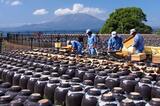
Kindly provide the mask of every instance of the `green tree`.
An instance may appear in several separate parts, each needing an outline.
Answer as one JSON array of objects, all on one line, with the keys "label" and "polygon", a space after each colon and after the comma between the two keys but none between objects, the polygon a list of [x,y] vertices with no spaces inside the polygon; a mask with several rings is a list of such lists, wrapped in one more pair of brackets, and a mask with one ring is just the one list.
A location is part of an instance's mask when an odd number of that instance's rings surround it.
[{"label": "green tree", "polygon": [[129,8],[123,8],[117,9],[112,13],[110,15],[108,20],[107,18],[107,20],[103,26],[100,30],[100,33],[104,34],[107,33],[111,33],[113,31],[117,31],[119,33],[129,33],[130,29],[135,28],[138,32],[143,33],[152,33],[152,28],[149,26],[143,23],[147,21],[146,16],[143,12],[141,8],[131,7],[127,7]]}]

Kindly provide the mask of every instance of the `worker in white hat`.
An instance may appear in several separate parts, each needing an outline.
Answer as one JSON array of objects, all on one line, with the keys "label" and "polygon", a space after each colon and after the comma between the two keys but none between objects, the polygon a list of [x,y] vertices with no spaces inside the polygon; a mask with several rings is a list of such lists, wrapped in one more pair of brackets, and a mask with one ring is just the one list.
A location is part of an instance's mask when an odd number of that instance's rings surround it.
[{"label": "worker in white hat", "polygon": [[118,51],[122,49],[123,48],[122,39],[120,36],[118,36],[116,31],[112,31],[111,36],[108,41],[108,51],[111,52]]},{"label": "worker in white hat", "polygon": [[88,37],[87,42],[88,54],[92,56],[92,55],[96,55],[97,53],[96,49],[97,43],[97,38],[95,34],[94,35],[90,29],[88,29],[87,28],[86,33]]},{"label": "worker in white hat", "polygon": [[134,36],[134,42],[132,46],[133,48],[134,46],[135,52],[136,53],[142,53],[144,50],[144,38],[141,34],[137,33],[138,32],[134,29],[131,29],[130,31],[130,35]]}]

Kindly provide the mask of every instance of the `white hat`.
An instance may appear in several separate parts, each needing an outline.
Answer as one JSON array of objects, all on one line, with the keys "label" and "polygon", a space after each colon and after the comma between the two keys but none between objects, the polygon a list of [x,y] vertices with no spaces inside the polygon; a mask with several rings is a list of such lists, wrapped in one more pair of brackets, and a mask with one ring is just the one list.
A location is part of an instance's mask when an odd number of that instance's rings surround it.
[{"label": "white hat", "polygon": [[71,41],[72,40],[67,40],[67,45],[70,45]]},{"label": "white hat", "polygon": [[117,32],[116,31],[112,31],[111,35],[113,36],[111,37],[115,37],[117,34]]},{"label": "white hat", "polygon": [[137,31],[135,29],[131,29],[130,31],[130,35],[131,35]]},{"label": "white hat", "polygon": [[91,33],[89,32],[93,32],[89,29],[87,29],[86,32],[86,34]]}]

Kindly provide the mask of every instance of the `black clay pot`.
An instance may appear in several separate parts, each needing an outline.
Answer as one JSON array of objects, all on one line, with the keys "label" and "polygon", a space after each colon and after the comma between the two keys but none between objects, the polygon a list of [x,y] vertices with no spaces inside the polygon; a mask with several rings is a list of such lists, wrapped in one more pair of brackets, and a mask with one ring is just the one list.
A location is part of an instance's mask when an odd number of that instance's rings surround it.
[{"label": "black clay pot", "polygon": [[118,76],[122,77],[120,76],[126,76],[130,74],[130,71],[127,69],[128,70],[122,69],[124,71],[121,71],[117,72]]},{"label": "black clay pot", "polygon": [[1,64],[2,62],[1,68],[6,69],[7,68],[7,64],[3,64],[7,61],[4,60],[4,62],[2,59]]},{"label": "black clay pot", "polygon": [[59,63],[54,63],[52,67],[52,72],[58,72],[59,68]]},{"label": "black clay pot", "polygon": [[108,74],[112,73],[112,70],[108,67],[106,67],[104,71]]},{"label": "black clay pot", "polygon": [[153,87],[151,91],[151,94],[152,98],[160,98],[160,81],[158,81]]},{"label": "black clay pot", "polygon": [[18,68],[12,68],[11,70],[7,72],[6,78],[6,82],[8,82],[12,84],[12,80],[14,75],[17,70],[18,72]]},{"label": "black clay pot", "polygon": [[44,94],[44,89],[48,81],[48,77],[41,77],[35,84],[34,88],[34,92],[37,93],[41,94],[42,98]]},{"label": "black clay pot", "polygon": [[19,82],[20,87],[23,89],[27,89],[27,85],[28,81],[32,76],[32,72],[28,71],[29,72],[25,72],[24,75],[21,76]]},{"label": "black clay pot", "polygon": [[152,81],[156,81],[158,79],[158,75],[155,73],[151,73],[148,75],[152,77]]},{"label": "black clay pot", "polygon": [[71,78],[74,77],[75,77],[76,67],[74,66],[69,66],[67,72],[66,70],[66,74],[70,76]]},{"label": "black clay pot", "polygon": [[0,79],[0,85],[3,83],[2,79]]},{"label": "black clay pot", "polygon": [[105,71],[102,71],[98,72],[98,76],[97,74],[94,80],[94,84],[97,85],[97,83],[105,83],[105,79],[107,78],[107,72]]},{"label": "black clay pot", "polygon": [[21,76],[24,74],[25,70],[21,69],[17,71],[14,75],[12,80],[12,84],[15,85],[19,85],[19,81]]},{"label": "black clay pot", "polygon": [[18,100],[22,102],[26,101],[31,94],[31,91],[27,89],[23,89],[22,91],[18,93],[18,94],[14,99],[14,100]]},{"label": "black clay pot", "polygon": [[12,102],[11,100],[10,106],[24,106],[22,101],[18,100],[13,100]]},{"label": "black clay pot", "polygon": [[58,73],[60,76],[66,73],[66,72],[68,68],[68,64],[64,64],[60,65],[60,67],[58,71]]},{"label": "black clay pot", "polygon": [[30,66],[29,68],[28,66],[28,70],[35,70],[35,67]]},{"label": "black clay pot", "polygon": [[136,106],[133,101],[133,100],[127,98],[125,99],[120,102],[120,106]]},{"label": "black clay pot", "polygon": [[94,89],[96,88],[92,88],[88,90],[88,91],[83,97],[82,101],[81,106],[96,106],[96,105],[98,101],[98,99],[101,94],[100,90]]},{"label": "black clay pot", "polygon": [[46,98],[52,101],[53,104],[54,102],[54,97],[55,89],[60,85],[60,81],[57,79],[50,79],[46,86],[45,85],[44,94],[45,98]]},{"label": "black clay pot", "polygon": [[40,76],[44,77],[48,77],[49,79],[50,75],[50,72],[48,71],[43,71],[42,75]]},{"label": "black clay pot", "polygon": [[129,76],[121,80],[120,85],[120,86],[128,95],[130,92],[134,92],[136,84],[137,84],[137,80],[136,82],[135,79]]},{"label": "black clay pot", "polygon": [[72,86],[70,90],[68,92],[66,96],[66,106],[81,106],[82,99],[84,94],[83,89],[82,90],[81,86],[77,85],[73,85],[75,86]]},{"label": "black clay pot", "polygon": [[0,68],[0,79],[2,79],[2,73],[4,69],[2,68]]},{"label": "black clay pot", "polygon": [[52,72],[50,75],[51,78],[55,78],[59,79],[59,74],[56,72]]},{"label": "black clay pot", "polygon": [[24,102],[24,106],[38,106],[38,101],[42,99],[41,95],[37,93],[33,93],[35,94],[30,95],[28,99]]},{"label": "black clay pot", "polygon": [[136,84],[135,91],[140,93],[140,94],[143,98],[143,99],[147,100],[147,101],[151,99],[151,92],[152,88],[151,81],[148,79],[144,78],[143,77],[137,85]]},{"label": "black clay pot", "polygon": [[[97,74],[103,70],[103,68],[97,67],[94,68],[96,74]],[[96,64],[99,65],[99,64],[100,63]]]},{"label": "black clay pot", "polygon": [[35,73],[37,73],[41,74],[43,72],[42,68],[36,68],[35,71]]},{"label": "black clay pot", "polygon": [[18,64],[20,63],[17,64],[16,62],[12,62],[11,65],[14,66],[19,67],[17,68],[23,67],[23,64]]},{"label": "black clay pot", "polygon": [[130,77],[135,79],[135,81],[140,81],[140,79],[142,78],[138,77],[138,75],[134,73],[130,73],[129,75]]},{"label": "black clay pot", "polygon": [[2,79],[5,83],[6,81],[6,76],[9,71],[8,69],[4,69],[2,73]]},{"label": "black clay pot", "polygon": [[69,75],[65,74],[64,74],[60,77],[60,81],[63,82],[69,82],[71,78]]},{"label": "black clay pot", "polygon": [[120,87],[114,87],[112,90],[113,95],[117,101],[121,102],[122,100],[126,98],[126,96],[122,88]]},{"label": "black clay pot", "polygon": [[160,106],[160,98],[151,98],[153,99],[149,102],[149,106]]},{"label": "black clay pot", "polygon": [[55,89],[54,98],[54,104],[57,105],[65,106],[66,102],[65,104],[65,99],[67,94],[70,87],[70,84],[66,82],[62,82],[60,85],[60,86]]},{"label": "black clay pot", "polygon": [[23,65],[23,68],[28,68],[30,66],[28,65]]},{"label": "black clay pot", "polygon": [[136,79],[141,78],[144,76],[144,73],[140,71],[131,71],[133,72],[129,74],[132,76],[135,76],[135,79],[138,78]]},{"label": "black clay pot", "polygon": [[106,87],[110,89],[111,90],[115,87],[119,87],[120,83],[118,75],[114,73],[113,73],[111,74],[110,74],[108,78],[105,79],[105,81]]},{"label": "black clay pot", "polygon": [[[48,71],[51,72],[52,72],[52,67],[50,66],[44,66],[44,68],[43,69]],[[48,62],[45,64],[49,65],[47,64],[52,64],[52,62]]]},{"label": "black clay pot", "polygon": [[81,79],[77,77],[73,77],[70,82],[71,85],[80,85],[81,83]]},{"label": "black clay pot", "polygon": [[142,78],[146,78],[150,80],[153,85],[156,81],[155,78],[151,77],[153,76],[147,75]]},{"label": "black clay pot", "polygon": [[1,96],[0,99],[0,106],[10,106],[10,103],[12,99],[10,96],[11,95],[7,95],[5,96]]},{"label": "black clay pot", "polygon": [[113,65],[111,68],[111,69],[113,73],[116,73],[120,70],[119,69],[118,65],[111,64]]},{"label": "black clay pot", "polygon": [[95,70],[94,69],[90,69],[86,72],[85,73],[83,77],[83,80],[92,80],[94,83],[95,75]]},{"label": "black clay pot", "polygon": [[87,70],[85,69],[78,69],[75,74],[75,76],[81,79],[82,81],[83,79],[83,77],[85,73]]},{"label": "black clay pot", "polygon": [[0,91],[0,97],[5,95],[5,92],[4,91]]},{"label": "black clay pot", "polygon": [[53,106],[51,101],[47,99],[43,99],[38,101],[38,106]]},{"label": "black clay pot", "polygon": [[129,99],[133,100],[134,104],[137,106],[145,106],[146,102],[146,101],[143,100],[141,95],[139,94],[141,93],[135,92],[131,92],[128,97]]},{"label": "black clay pot", "polygon": [[98,84],[94,87],[102,92],[101,93],[101,94],[109,92],[109,88],[108,90],[106,86],[104,83],[96,83]]},{"label": "black clay pot", "polygon": [[86,93],[89,89],[94,87],[93,84],[95,84],[91,81],[93,80],[84,80],[82,84],[84,90]]},{"label": "black clay pot", "polygon": [[7,92],[8,90],[11,86],[12,85],[8,82],[4,83],[3,82],[0,86],[0,91]]},{"label": "black clay pot", "polygon": [[160,81],[160,75],[157,75],[156,80],[157,82]]},{"label": "black clay pot", "polygon": [[34,90],[34,86],[37,81],[41,76],[40,74],[34,74],[28,81],[27,85],[27,89],[29,89],[33,94]]},{"label": "black clay pot", "polygon": [[10,88],[9,89],[5,94],[7,95],[11,95],[9,96],[13,99],[16,95],[19,95],[17,94],[21,91],[21,87],[19,86],[13,86]]},{"label": "black clay pot", "polygon": [[119,105],[119,101],[118,103],[115,98],[111,92],[103,94],[102,95],[97,104],[97,106],[115,106]]}]

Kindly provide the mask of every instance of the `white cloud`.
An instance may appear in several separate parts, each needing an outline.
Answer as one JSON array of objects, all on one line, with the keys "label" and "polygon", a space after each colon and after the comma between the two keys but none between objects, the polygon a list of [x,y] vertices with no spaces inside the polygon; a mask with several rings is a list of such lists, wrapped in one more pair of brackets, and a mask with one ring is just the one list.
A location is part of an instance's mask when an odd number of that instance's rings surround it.
[{"label": "white cloud", "polygon": [[102,10],[103,9],[89,7],[85,7],[83,4],[75,3],[72,8],[60,8],[56,10],[55,9],[55,13],[54,11],[55,15],[59,16],[63,15],[72,14],[82,13],[87,14],[94,16],[98,17],[96,16],[102,14],[103,14],[106,12]]},{"label": "white cloud", "polygon": [[20,0],[1,0],[0,2],[4,4],[13,6],[17,6],[22,4],[22,1]]},{"label": "white cloud", "polygon": [[43,15],[48,14],[48,11],[45,9],[38,9],[34,11],[33,14],[34,15]]},{"label": "white cloud", "polygon": [[15,1],[11,2],[11,6],[17,6],[22,4],[22,2],[17,0],[18,1]]}]

